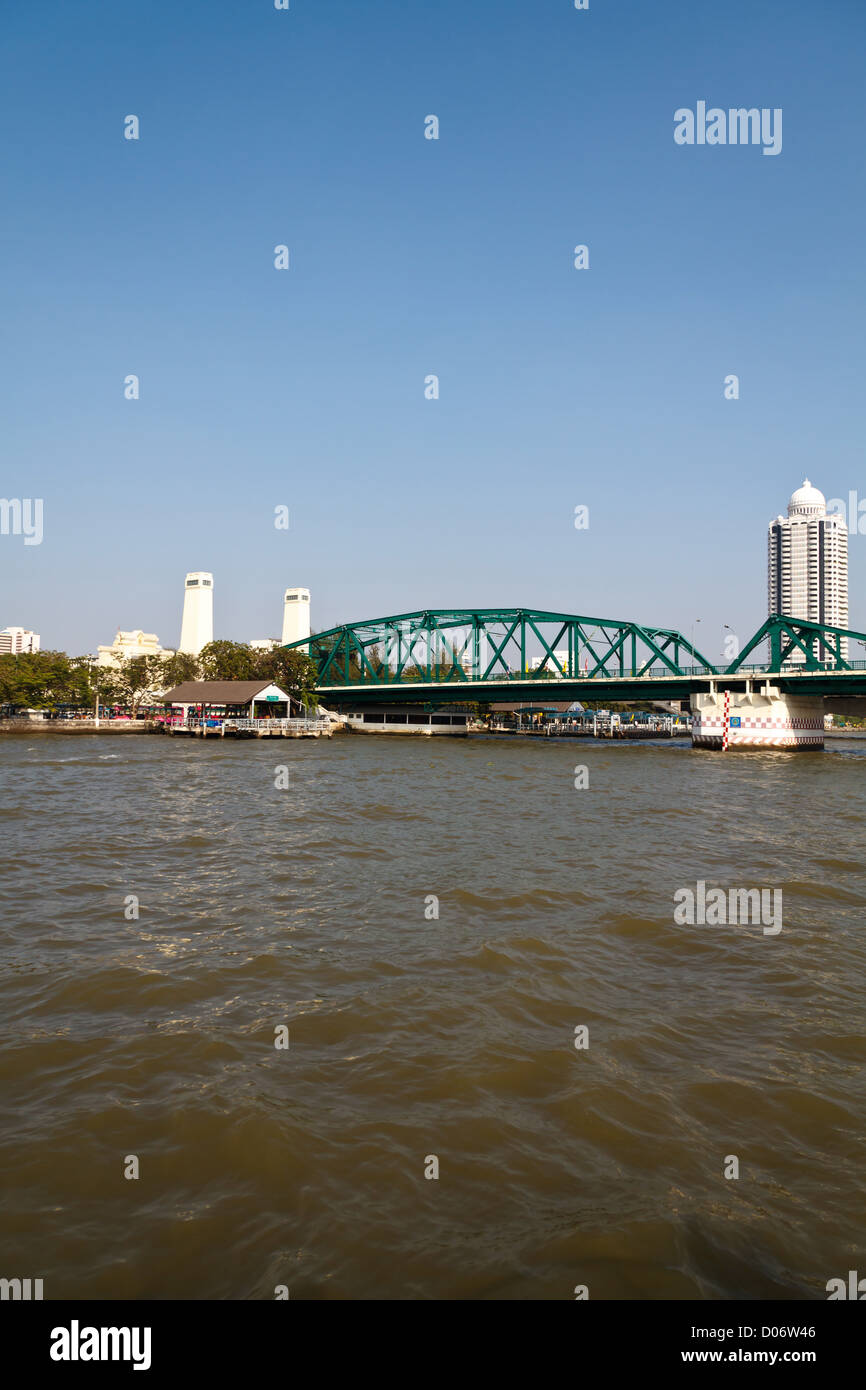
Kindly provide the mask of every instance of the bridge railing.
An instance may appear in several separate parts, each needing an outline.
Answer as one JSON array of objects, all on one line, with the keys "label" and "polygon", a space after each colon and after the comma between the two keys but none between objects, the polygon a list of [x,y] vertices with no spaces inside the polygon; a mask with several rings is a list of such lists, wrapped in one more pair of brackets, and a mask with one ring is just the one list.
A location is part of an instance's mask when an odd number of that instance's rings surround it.
[{"label": "bridge railing", "polygon": [[[424,680],[399,678],[392,672],[380,672],[378,679],[363,679],[346,682],[325,682],[324,688],[339,688],[343,683],[353,688],[401,687],[409,693],[415,685],[438,685],[468,691],[475,685],[537,682],[554,687],[558,684],[596,681],[600,683],[632,679],[668,681],[679,677],[665,666],[654,666],[648,669],[634,668],[614,669],[610,671],[576,671],[572,676],[549,670],[499,671],[486,676],[467,676],[463,679],[457,678]],[[824,663],[817,671],[801,662],[785,662],[777,672],[766,663],[742,664],[730,673],[732,678],[753,676],[771,673],[794,677],[831,673],[843,674],[847,671],[866,671],[866,661],[848,661],[847,667],[838,667],[831,661]],[[682,667],[679,678],[686,680],[697,677],[716,677],[723,680],[727,673],[726,666],[695,665]]]}]

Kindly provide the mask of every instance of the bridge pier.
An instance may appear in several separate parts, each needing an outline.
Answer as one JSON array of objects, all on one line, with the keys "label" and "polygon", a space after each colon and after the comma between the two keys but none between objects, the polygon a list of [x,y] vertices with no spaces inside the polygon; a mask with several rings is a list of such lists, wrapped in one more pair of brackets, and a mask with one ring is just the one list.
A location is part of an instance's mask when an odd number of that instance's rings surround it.
[{"label": "bridge pier", "polygon": [[823,698],[782,694],[778,687],[765,683],[754,689],[758,682],[748,682],[745,692],[719,688],[713,681],[709,691],[692,694],[690,702],[693,717],[692,742],[694,747],[718,749],[755,749],[818,750],[824,748],[824,703]]}]

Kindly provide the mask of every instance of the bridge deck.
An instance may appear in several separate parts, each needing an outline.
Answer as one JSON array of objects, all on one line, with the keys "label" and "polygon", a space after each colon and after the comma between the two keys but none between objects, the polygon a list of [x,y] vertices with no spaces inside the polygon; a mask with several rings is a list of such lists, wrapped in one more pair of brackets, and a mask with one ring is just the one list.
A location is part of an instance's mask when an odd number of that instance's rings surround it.
[{"label": "bridge deck", "polygon": [[687,700],[692,694],[716,688],[743,692],[749,683],[758,688],[767,683],[786,694],[799,694],[803,696],[866,698],[866,667],[864,663],[864,669],[816,672],[784,670],[778,673],[760,669],[724,674],[674,675],[669,672],[650,673],[643,676],[609,677],[605,676],[548,678],[538,679],[516,673],[509,680],[483,681],[402,681],[323,685],[316,689],[322,703],[382,701],[404,703],[427,702],[443,703],[490,702],[505,700],[608,700],[617,702],[665,699]]}]

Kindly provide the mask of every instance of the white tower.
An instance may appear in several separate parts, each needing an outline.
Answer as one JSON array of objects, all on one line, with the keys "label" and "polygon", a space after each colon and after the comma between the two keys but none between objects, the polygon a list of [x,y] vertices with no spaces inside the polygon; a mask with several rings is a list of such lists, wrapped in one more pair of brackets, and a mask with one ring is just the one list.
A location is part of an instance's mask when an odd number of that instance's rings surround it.
[{"label": "white tower", "polygon": [[206,572],[193,572],[186,575],[183,613],[179,652],[197,656],[205,645],[213,641],[213,575]]},{"label": "white tower", "polygon": [[[848,626],[848,547],[845,521],[839,514],[827,514],[824,495],[806,479],[790,498],[787,519],[780,516],[768,527],[768,611],[844,628]],[[787,659],[796,663],[805,660],[802,650],[794,650]],[[818,642],[814,654],[823,660],[831,654]],[[848,639],[842,639],[842,658],[847,659]]]},{"label": "white tower", "polygon": [[282,636],[282,644],[286,645],[310,637],[310,592],[305,588],[290,588],[285,591]]}]

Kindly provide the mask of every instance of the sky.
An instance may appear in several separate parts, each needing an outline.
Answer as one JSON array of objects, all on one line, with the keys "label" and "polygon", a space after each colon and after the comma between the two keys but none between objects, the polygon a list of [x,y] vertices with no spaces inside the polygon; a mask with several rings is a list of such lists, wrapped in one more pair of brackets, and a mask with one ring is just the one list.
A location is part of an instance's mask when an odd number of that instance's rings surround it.
[{"label": "sky", "polygon": [[[657,0],[493,0],[293,0],[285,12],[268,0],[158,0],[133,5],[50,1],[5,10],[0,106],[2,183],[3,497],[43,500],[42,544],[0,534],[0,621],[40,631],[43,646],[90,653],[122,628],[156,632],[165,647],[178,645],[185,572],[214,572],[215,636],[244,640],[279,635],[284,588],[309,585],[314,629],[426,608],[527,607],[691,630],[710,659],[721,654],[726,623],[744,644],[766,616],[766,528],[806,476],[829,497],[866,496],[864,464],[864,121],[860,102],[866,23],[863,0]],[[782,109],[782,152],[771,157],[754,145],[677,145],[674,112],[714,106]],[[866,538],[850,535],[850,626],[866,630]],[[126,116],[139,117],[139,140],[124,139]],[[589,268],[575,269],[575,246],[589,247]],[[139,377],[139,400],[124,397],[127,376]],[[289,247],[289,269],[274,268],[278,245]],[[725,379],[738,376],[739,399],[725,399]],[[278,507],[289,507],[289,529],[274,526]],[[424,396],[429,376],[439,377],[439,399]],[[575,528],[575,507],[588,507],[588,527]],[[435,114],[440,138],[424,138]]]}]

